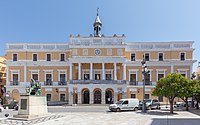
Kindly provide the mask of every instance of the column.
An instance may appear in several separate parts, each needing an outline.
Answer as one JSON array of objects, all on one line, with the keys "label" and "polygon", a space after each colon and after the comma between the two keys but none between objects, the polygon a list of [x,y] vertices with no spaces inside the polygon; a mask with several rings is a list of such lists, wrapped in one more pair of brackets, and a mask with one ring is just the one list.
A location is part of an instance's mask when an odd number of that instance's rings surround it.
[{"label": "column", "polygon": [[190,67],[190,75],[186,77],[191,78],[193,71],[193,64],[191,64]]},{"label": "column", "polygon": [[105,68],[104,70],[105,66],[104,68],[104,63],[102,63],[102,80],[105,80]]},{"label": "column", "polygon": [[81,63],[78,63],[78,80],[81,80]]},{"label": "column", "polygon": [[81,92],[77,92],[78,96],[78,104],[81,104]]},{"label": "column", "polygon": [[114,103],[118,102],[117,101],[118,96],[118,92],[114,92]]},{"label": "column", "polygon": [[93,92],[91,91],[90,91],[90,98],[89,96],[90,100],[90,104],[93,104],[94,102],[93,96]]},{"label": "column", "polygon": [[69,73],[70,77],[70,80],[72,80],[72,74],[73,76],[72,71],[72,63],[70,63],[70,75]]},{"label": "column", "polygon": [[123,67],[123,80],[126,80],[126,64],[124,62]]},{"label": "column", "polygon": [[[24,81],[25,85],[27,81],[26,74],[26,65],[24,65]],[[20,82],[20,81],[19,80],[19,82]]]},{"label": "column", "polygon": [[6,69],[6,85],[10,85],[9,82],[11,80],[7,79],[9,78],[9,66],[7,66]]},{"label": "column", "polygon": [[117,80],[117,72],[116,63],[114,63],[114,80]]},{"label": "column", "polygon": [[93,71],[92,73],[93,69],[93,63],[90,63],[90,80],[94,79],[93,78]]},{"label": "column", "polygon": [[102,94],[101,97],[102,95],[101,100],[101,104],[105,104],[105,91],[102,90]]},{"label": "column", "polygon": [[69,90],[69,104],[72,105],[73,103],[73,95]]},{"label": "column", "polygon": [[175,72],[174,71],[174,67],[175,66],[171,65],[171,73]]}]

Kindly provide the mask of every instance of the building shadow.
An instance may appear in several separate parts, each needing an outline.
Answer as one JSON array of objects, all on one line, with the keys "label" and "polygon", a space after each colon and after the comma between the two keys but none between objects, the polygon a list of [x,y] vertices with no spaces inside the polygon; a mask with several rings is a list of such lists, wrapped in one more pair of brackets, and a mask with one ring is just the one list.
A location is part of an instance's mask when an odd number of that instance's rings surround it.
[{"label": "building shadow", "polygon": [[168,115],[166,116],[174,116],[179,114],[176,112],[175,111],[172,115],[170,112],[171,111],[167,111],[153,110],[149,110],[145,113],[144,113],[141,111],[137,111],[138,114],[142,114],[146,115],[144,114],[149,115],[153,115],[164,116]]},{"label": "building shadow", "polygon": [[200,109],[191,109],[187,112],[189,112],[196,115],[200,116]]},{"label": "building shadow", "polygon": [[200,118],[154,118],[153,117],[152,122],[150,125],[200,125]]}]

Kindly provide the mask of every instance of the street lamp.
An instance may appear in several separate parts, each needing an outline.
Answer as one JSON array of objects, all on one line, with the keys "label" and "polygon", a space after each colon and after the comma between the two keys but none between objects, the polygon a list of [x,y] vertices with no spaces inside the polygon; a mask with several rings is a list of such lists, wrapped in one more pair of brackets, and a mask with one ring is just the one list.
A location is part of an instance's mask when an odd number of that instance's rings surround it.
[{"label": "street lamp", "polygon": [[[194,96],[192,96],[191,108],[192,108],[196,107],[194,105]],[[194,73],[193,71],[191,78],[191,80],[194,80],[196,77],[195,71]]]},{"label": "street lamp", "polygon": [[150,72],[147,68],[146,61],[144,57],[144,54],[143,57],[143,61],[141,62],[142,64],[142,73],[144,77],[142,78],[144,78],[143,81],[143,97],[142,110],[143,113],[146,113],[146,108],[145,95],[145,82],[146,74],[148,74]]}]

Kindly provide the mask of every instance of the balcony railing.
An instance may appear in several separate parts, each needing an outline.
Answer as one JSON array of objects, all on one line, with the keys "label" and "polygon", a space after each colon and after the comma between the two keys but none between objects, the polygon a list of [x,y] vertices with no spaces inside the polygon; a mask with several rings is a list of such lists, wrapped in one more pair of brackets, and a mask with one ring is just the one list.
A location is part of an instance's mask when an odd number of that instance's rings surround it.
[{"label": "balcony railing", "polygon": [[133,85],[136,86],[138,85],[138,81],[131,81],[130,80],[129,85]]},{"label": "balcony railing", "polygon": [[150,81],[146,80],[145,83],[145,85],[152,86],[152,81]]},{"label": "balcony railing", "polygon": [[44,81],[44,85],[47,86],[52,86],[52,81]]},{"label": "balcony railing", "polygon": [[69,84],[126,84],[126,80],[70,80]]},{"label": "balcony railing", "polygon": [[65,81],[58,81],[58,85],[62,86],[63,85],[67,85],[67,82]]},{"label": "balcony railing", "polygon": [[19,81],[10,81],[10,86],[18,86],[19,85]]}]

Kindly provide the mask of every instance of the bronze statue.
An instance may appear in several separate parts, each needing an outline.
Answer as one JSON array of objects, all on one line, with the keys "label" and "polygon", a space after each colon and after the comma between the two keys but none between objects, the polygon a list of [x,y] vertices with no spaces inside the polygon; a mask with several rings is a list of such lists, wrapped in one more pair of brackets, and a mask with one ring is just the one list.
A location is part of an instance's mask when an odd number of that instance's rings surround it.
[{"label": "bronze statue", "polygon": [[37,80],[37,82],[33,79],[31,79],[30,86],[31,87],[26,87],[26,92],[28,95],[32,95],[41,96],[41,85]]}]

